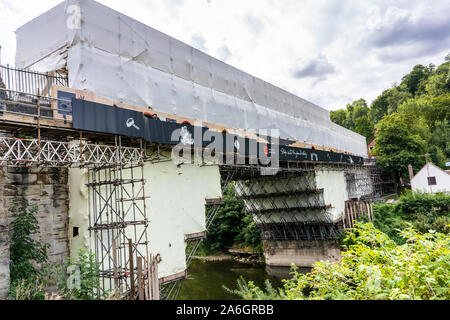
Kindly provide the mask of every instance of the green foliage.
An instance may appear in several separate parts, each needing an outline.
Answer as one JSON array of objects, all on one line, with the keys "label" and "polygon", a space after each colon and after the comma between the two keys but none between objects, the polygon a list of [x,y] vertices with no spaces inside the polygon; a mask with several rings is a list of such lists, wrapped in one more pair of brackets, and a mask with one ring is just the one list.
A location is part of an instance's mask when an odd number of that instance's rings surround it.
[{"label": "green foliage", "polygon": [[369,112],[369,117],[371,121],[375,124],[379,122],[387,113],[388,115],[389,105],[388,99],[390,92],[390,90],[385,90],[385,91],[373,101]]},{"label": "green foliage", "polygon": [[377,163],[388,172],[392,173],[397,178],[401,176],[406,178],[408,173],[408,165],[411,164],[416,171],[422,168],[425,163],[425,155],[427,151],[427,142],[424,136],[426,136],[420,123],[416,121],[410,116],[398,113],[384,117],[377,125],[377,137],[375,141],[375,154],[378,154]]},{"label": "green foliage", "polygon": [[[75,258],[71,257],[67,263],[66,270],[71,271],[67,282],[65,276],[62,277],[59,286],[59,288],[65,299],[70,300],[98,300],[98,295],[97,293],[100,288],[100,280],[99,276],[100,270],[100,263],[96,261],[95,255],[85,248],[80,248],[78,252],[78,257]],[[77,283],[71,280],[75,280],[79,277],[79,288],[73,285]],[[109,293],[105,293],[100,297],[102,298],[106,297]]]},{"label": "green foliage", "polygon": [[402,195],[396,204],[379,204],[374,206],[374,222],[375,226],[387,235],[398,244],[404,244],[404,239],[398,234],[398,230],[402,230],[407,228],[412,227],[420,232],[425,233],[430,230],[434,230],[441,233],[450,233],[450,195],[442,193],[434,194],[430,194],[414,193],[409,191]]},{"label": "green foliage", "polygon": [[356,119],[355,124],[356,124],[355,131],[356,132],[366,137],[366,141],[369,142],[374,138],[374,126],[372,122],[369,119],[367,115],[365,115],[361,117]]},{"label": "green foliage", "polygon": [[253,247],[260,247],[260,236],[259,231],[255,226],[252,217],[245,213],[243,200],[239,200],[235,198],[234,186],[231,183],[224,195],[224,206],[220,208],[213,222],[208,231],[208,236],[202,245],[202,249],[210,253],[222,251],[234,245],[241,244]]},{"label": "green foliage", "polygon": [[274,289],[269,280],[265,280],[265,291],[256,286],[253,281],[246,282],[242,275],[237,281],[237,289],[232,290],[223,285],[223,287],[226,291],[230,293],[240,297],[244,300],[282,300],[287,298],[282,289]]},{"label": "green foliage", "polygon": [[347,119],[347,114],[346,110],[337,110],[335,111],[331,111],[330,113],[330,117],[331,121],[341,126],[345,127],[346,117]]},{"label": "green foliage", "polygon": [[45,296],[44,285],[43,281],[39,278],[35,278],[33,279],[23,279],[17,280],[14,284],[14,286],[10,288],[10,298],[14,300],[45,300]]},{"label": "green foliage", "polygon": [[[283,291],[273,299],[305,300],[412,300],[421,299],[426,300],[437,299],[446,300],[450,299],[450,236],[433,232],[422,235],[413,229],[405,229],[399,233],[404,240],[404,245],[399,245],[371,224],[357,224],[355,228],[347,233],[345,240],[348,244],[339,263],[331,263],[327,261],[321,261],[314,264],[311,273],[301,275],[294,267],[293,278],[285,281]],[[247,285],[241,282],[235,293],[246,299],[272,298],[273,291],[266,294],[251,283]]]},{"label": "green foliage", "polygon": [[373,128],[377,127],[377,146],[371,153],[376,156],[379,164],[397,179],[401,177],[408,178],[407,165],[411,164],[417,171],[425,162],[427,154],[432,162],[443,168],[450,157],[450,54],[438,68],[431,64],[428,66],[418,65],[414,67],[412,71],[403,77],[401,83],[383,91],[381,95],[374,100],[369,109],[364,99],[360,99],[350,104],[344,109],[330,112],[330,117],[332,121],[348,129],[356,132],[366,137],[368,143],[372,140]]},{"label": "green foliage", "polygon": [[239,243],[240,242],[254,247],[258,247],[261,244],[260,233],[259,229],[255,226],[253,219],[250,215],[246,214],[243,219],[243,226],[244,226],[239,234],[235,239],[235,241]]},{"label": "green foliage", "polygon": [[411,72],[403,77],[402,82],[406,87],[409,93],[414,96],[418,93],[423,92],[424,87],[426,82],[434,70],[435,66],[431,64],[427,67],[420,65],[416,65]]},{"label": "green foliage", "polygon": [[[48,261],[47,248],[49,247],[32,238],[38,236],[39,232],[38,222],[35,216],[37,210],[37,206],[30,206],[25,196],[21,193],[14,201],[11,209],[12,215],[15,219],[12,223],[12,236],[10,248],[10,292],[12,296],[17,296],[22,297],[24,292],[31,286],[41,281],[43,274],[40,267]],[[41,297],[44,295],[43,290],[40,294],[36,293],[30,294],[30,298],[37,297]]]}]

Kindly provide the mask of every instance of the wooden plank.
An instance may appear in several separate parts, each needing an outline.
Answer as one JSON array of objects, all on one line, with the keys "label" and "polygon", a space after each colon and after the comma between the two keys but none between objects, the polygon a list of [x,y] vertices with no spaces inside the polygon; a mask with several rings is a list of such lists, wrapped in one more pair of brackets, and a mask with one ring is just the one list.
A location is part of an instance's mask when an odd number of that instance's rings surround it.
[{"label": "wooden plank", "polygon": [[357,206],[358,202],[356,201],[354,201],[352,205],[353,206],[354,218],[353,223],[354,221],[353,226],[356,224],[354,223],[358,221],[357,214],[357,209],[358,211]]},{"label": "wooden plank", "polygon": [[205,230],[204,232],[202,232],[190,234],[185,235],[185,241],[195,240],[200,239],[206,239],[207,233]]},{"label": "wooden plank", "polygon": [[358,220],[359,219],[360,219],[364,212],[364,210],[363,212],[364,202],[360,201],[359,204]]},{"label": "wooden plank", "polygon": [[150,274],[152,281],[152,300],[160,300],[160,283],[158,275],[158,262],[156,257],[152,257],[154,258],[151,261],[151,274]]},{"label": "wooden plank", "polygon": [[112,241],[113,260],[113,267],[114,281],[115,291],[116,299],[119,295],[119,278],[117,266],[117,250],[115,238],[113,238]]},{"label": "wooden plank", "polygon": [[372,222],[374,222],[374,216],[373,207],[373,203],[370,204],[370,208],[371,214]]},{"label": "wooden plank", "polygon": [[220,205],[224,204],[224,198],[216,198],[212,199],[205,199],[207,205]]},{"label": "wooden plank", "polygon": [[132,240],[128,238],[129,256],[130,276],[130,294],[133,301],[136,293],[135,284],[134,268],[133,249]]},{"label": "wooden plank", "polygon": [[351,217],[350,210],[351,212],[350,205],[350,201],[348,201],[347,204],[347,227],[350,228],[351,228]]},{"label": "wooden plank", "polygon": [[346,228],[349,229],[350,227],[350,212],[349,201],[345,202],[345,220]]},{"label": "wooden plank", "polygon": [[160,283],[163,284],[171,281],[178,280],[184,278],[186,278],[187,274],[187,270],[183,271],[173,275],[165,277],[159,279]]},{"label": "wooden plank", "polygon": [[342,222],[344,230],[346,229],[345,224],[345,216],[346,206],[346,202],[345,205],[344,212],[342,214]]},{"label": "wooden plank", "polygon": [[[0,118],[2,120],[19,123],[29,124],[33,125],[37,125],[37,116],[33,115],[27,116],[29,115],[22,115],[10,113],[3,111],[3,114]],[[40,125],[42,126],[46,126],[59,128],[72,128],[72,123],[70,122],[65,122],[61,120],[55,119],[40,118]]]},{"label": "wooden plank", "polygon": [[147,281],[146,292],[147,300],[152,300],[152,294],[151,287],[152,283],[151,274],[151,254],[147,257],[146,262]]},{"label": "wooden plank", "polygon": [[372,221],[370,214],[370,206],[369,208],[370,203],[368,201],[365,205],[365,212],[367,219],[368,217],[369,222],[373,222]]},{"label": "wooden plank", "polygon": [[350,223],[352,229],[354,226],[354,219],[353,206],[353,202],[354,201],[350,202]]},{"label": "wooden plank", "polygon": [[137,260],[137,270],[138,288],[139,300],[145,300],[144,293],[144,281],[142,263],[142,257],[138,257]]}]

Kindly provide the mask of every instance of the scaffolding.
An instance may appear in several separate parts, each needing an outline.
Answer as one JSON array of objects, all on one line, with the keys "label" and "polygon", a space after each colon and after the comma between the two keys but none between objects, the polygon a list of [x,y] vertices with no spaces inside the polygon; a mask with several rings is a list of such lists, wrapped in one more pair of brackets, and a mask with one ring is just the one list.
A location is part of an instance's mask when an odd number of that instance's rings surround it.
[{"label": "scaffolding", "polygon": [[[324,190],[316,185],[316,176],[319,171],[342,171],[347,185],[347,191],[349,198],[369,202],[377,201],[391,182],[383,179],[381,170],[373,165],[366,165],[362,166],[339,164],[319,164],[283,162],[276,177],[261,175],[259,166],[246,166],[223,168],[221,169],[234,171],[236,197],[243,200],[246,212],[252,216],[256,227],[260,230],[261,238],[268,245],[281,241],[336,241],[348,223],[347,210],[340,219],[333,216],[330,205],[324,201]],[[365,208],[362,204],[360,211]]]},{"label": "scaffolding", "polygon": [[150,299],[151,281],[146,270],[150,270],[149,247],[147,235],[147,230],[149,223],[147,216],[146,201],[149,197],[145,193],[144,163],[143,158],[139,162],[127,164],[121,161],[123,150],[121,146],[121,139],[119,136],[116,157],[116,162],[112,164],[105,161],[102,165],[95,165],[89,168],[88,176],[89,200],[89,226],[90,236],[95,255],[100,267],[100,274],[102,285],[102,293],[109,291],[135,300],[139,292],[136,288],[142,288],[145,299]]}]

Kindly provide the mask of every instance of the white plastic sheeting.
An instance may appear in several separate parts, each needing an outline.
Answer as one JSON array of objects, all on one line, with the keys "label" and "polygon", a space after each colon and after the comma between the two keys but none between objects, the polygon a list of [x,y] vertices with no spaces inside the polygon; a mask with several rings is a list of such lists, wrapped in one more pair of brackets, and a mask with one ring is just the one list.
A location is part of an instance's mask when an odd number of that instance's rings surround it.
[{"label": "white plastic sheeting", "polygon": [[279,129],[282,138],[343,150],[361,156],[367,156],[366,138],[331,122],[328,111],[279,88],[228,65],[196,49],[92,0],[67,0],[17,30],[17,48],[16,63],[18,67],[28,67],[44,72],[57,70],[66,64],[69,74],[69,83],[72,88],[91,91],[112,100],[140,107],[150,107],[158,111],[178,115],[233,128],[246,130]]}]

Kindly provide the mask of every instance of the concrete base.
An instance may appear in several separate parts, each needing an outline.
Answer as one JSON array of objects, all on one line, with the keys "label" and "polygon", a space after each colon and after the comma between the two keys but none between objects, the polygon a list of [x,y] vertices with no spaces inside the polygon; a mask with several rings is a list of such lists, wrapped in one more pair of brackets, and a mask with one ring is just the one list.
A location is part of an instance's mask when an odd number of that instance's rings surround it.
[{"label": "concrete base", "polygon": [[327,260],[331,262],[339,262],[341,259],[341,254],[339,246],[336,241],[263,241],[265,259],[267,266],[282,266],[289,267],[293,264],[299,267],[311,267],[316,261]]}]

